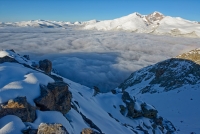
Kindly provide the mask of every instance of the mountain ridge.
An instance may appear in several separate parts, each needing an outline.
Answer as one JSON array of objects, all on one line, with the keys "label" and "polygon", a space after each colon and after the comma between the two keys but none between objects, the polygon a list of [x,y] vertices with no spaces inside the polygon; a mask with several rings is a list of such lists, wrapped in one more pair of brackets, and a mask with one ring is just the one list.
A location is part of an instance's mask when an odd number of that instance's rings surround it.
[{"label": "mountain ridge", "polygon": [[69,80],[53,73],[48,71],[51,66],[50,61],[44,60],[38,62],[30,60],[27,56],[21,56],[12,50],[8,50],[4,51],[0,51],[0,72],[2,81],[0,84],[0,133],[10,134],[12,133],[21,134],[22,132],[26,133],[33,132],[35,133],[43,131],[39,128],[46,124],[49,127],[65,127],[68,133],[73,134],[77,134],[86,128],[89,128],[98,134],[106,133],[171,133],[175,133],[176,129],[171,122],[160,116],[157,110],[149,104],[139,100],[136,100],[126,92],[104,93],[100,93],[96,88],[92,89]]},{"label": "mountain ridge", "polygon": [[116,90],[121,90],[129,93],[129,94],[154,105],[160,110],[163,115],[168,116],[178,130],[178,133],[199,133],[199,128],[197,124],[199,124],[199,119],[200,115],[199,114],[200,110],[197,106],[199,101],[198,94],[200,93],[199,89],[200,85],[199,77],[200,73],[199,54],[199,49],[195,49],[177,56],[177,57],[162,61],[134,72],[122,83],[119,86]]},{"label": "mountain ridge", "polygon": [[135,12],[126,16],[125,16],[111,20],[104,20],[100,21],[94,20],[85,21],[81,22],[77,21],[73,23],[70,22],[56,21],[41,20],[27,21],[9,23],[5,23],[1,22],[0,27],[7,27],[11,26],[18,27],[30,27],[51,28],[61,28],[65,29],[69,26],[77,26],[82,28],[80,29],[89,30],[101,30],[105,31],[114,30],[114,31],[123,30],[131,32],[144,33],[149,33],[158,35],[162,35],[181,36],[186,37],[199,38],[200,36],[200,26],[198,22],[192,21],[187,20],[179,17],[176,17],[166,16],[161,13],[157,11],[154,12],[148,15],[142,15],[139,13]]}]

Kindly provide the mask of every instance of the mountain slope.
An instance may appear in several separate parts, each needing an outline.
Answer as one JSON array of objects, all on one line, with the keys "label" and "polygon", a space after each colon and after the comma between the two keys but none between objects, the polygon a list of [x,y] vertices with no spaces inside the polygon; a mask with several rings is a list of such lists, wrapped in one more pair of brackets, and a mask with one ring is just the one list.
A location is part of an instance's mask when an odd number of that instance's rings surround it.
[{"label": "mountain slope", "polygon": [[138,13],[134,13],[124,17],[119,18],[112,20],[108,20],[102,21],[92,24],[85,25],[84,29],[89,29],[106,30],[104,31],[111,30],[123,30],[132,31],[140,33],[149,33],[160,34],[178,36],[196,37],[200,37],[200,26],[198,23],[191,21],[186,20],[179,17],[175,17],[165,16],[162,13],[156,12],[153,13],[148,15],[141,15]]},{"label": "mountain slope", "polygon": [[200,100],[198,96],[200,93],[199,86],[200,88],[200,82],[199,78],[200,74],[200,65],[196,63],[198,63],[198,55],[199,57],[198,49],[186,53],[178,56],[176,58],[168,59],[168,60],[160,62],[154,65],[146,67],[131,74],[131,76],[120,85],[117,90],[125,91],[139,99],[143,100],[154,105],[160,112],[171,120],[180,133],[189,133],[193,132],[198,133],[200,132],[199,126],[198,126],[200,118],[200,108],[198,108],[198,104]]},{"label": "mountain slope", "polygon": [[118,18],[111,20],[107,20],[101,21],[93,20],[81,22],[76,21],[75,23],[59,21],[41,20],[22,21],[20,22],[9,22],[3,23],[5,22],[0,22],[0,27],[31,27],[50,28],[66,28],[69,26],[75,26],[80,27],[86,30],[102,30],[106,31],[111,30],[122,30],[140,33],[152,33],[158,35],[166,35],[179,36],[188,37],[199,38],[200,36],[200,26],[198,22],[186,20],[182,18],[178,17],[165,16],[161,13],[156,11],[148,15],[142,15],[136,12],[123,17]]},{"label": "mountain slope", "polygon": [[[49,69],[41,67],[46,63],[51,64],[46,60],[38,62],[29,60],[26,55],[25,57],[19,55],[13,51],[0,51],[0,72],[1,76],[0,95],[0,133],[9,134],[13,133],[20,134],[22,130],[25,131],[37,131],[38,127],[41,123],[61,123],[67,130],[71,134],[78,134],[85,128],[90,128],[95,132],[108,134],[115,133],[175,133],[175,129],[171,122],[161,117],[156,109],[152,106],[142,101],[132,98],[127,92],[99,93],[97,87],[91,89],[82,85],[78,84],[47,71]],[[71,98],[71,105],[65,105],[67,104],[62,102],[69,98],[63,98],[63,96]],[[71,106],[71,109],[65,113],[66,109],[62,108]],[[65,96],[64,90],[72,92]],[[27,121],[27,117],[30,120],[34,117],[34,121]],[[61,98],[54,98],[54,95],[56,95]],[[11,113],[15,115],[5,115]],[[62,109],[59,111],[54,109]],[[40,69],[47,69],[46,71]],[[29,115],[24,117],[25,114]],[[53,89],[54,85],[56,89]],[[49,100],[46,103],[45,100]],[[32,110],[28,110],[30,107]]]}]

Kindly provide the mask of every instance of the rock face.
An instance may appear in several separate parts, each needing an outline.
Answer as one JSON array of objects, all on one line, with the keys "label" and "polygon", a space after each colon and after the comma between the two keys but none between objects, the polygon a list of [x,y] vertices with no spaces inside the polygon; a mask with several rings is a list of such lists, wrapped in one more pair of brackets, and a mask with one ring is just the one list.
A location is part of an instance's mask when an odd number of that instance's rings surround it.
[{"label": "rock face", "polygon": [[175,58],[185,59],[190,60],[198,64],[200,64],[200,49],[196,49],[194,50],[187,52],[189,53],[184,53],[180,55],[179,55]]},{"label": "rock face", "polygon": [[47,59],[39,61],[39,68],[45,72],[45,73],[50,74],[52,69],[52,62]]},{"label": "rock face", "polygon": [[17,62],[15,59],[8,56],[4,56],[6,57],[1,57],[0,60],[0,64],[6,62]]},{"label": "rock face", "polygon": [[146,103],[142,103],[144,104],[141,104],[142,112],[143,112],[143,116],[147,118],[156,118],[157,116],[158,111],[156,109],[149,107]]},{"label": "rock face", "polygon": [[86,128],[82,130],[81,134],[101,134],[97,132],[96,132],[89,128]]},{"label": "rock face", "polygon": [[59,111],[64,114],[66,114],[71,108],[71,100],[72,96],[69,90],[68,89],[68,84],[67,84],[63,82],[57,82],[53,83],[49,83],[47,86],[47,87],[42,85],[41,88],[41,96],[37,98],[34,100],[36,104],[40,109],[40,110],[45,111]]},{"label": "rock face", "polygon": [[0,118],[7,115],[15,115],[22,119],[23,122],[33,122],[36,118],[36,108],[32,106],[27,102],[26,97],[18,97],[13,100],[10,100],[6,103],[1,105],[0,108]]},{"label": "rock face", "polygon": [[38,130],[37,134],[69,134],[65,127],[61,124],[51,124],[41,123],[38,128]]},{"label": "rock face", "polygon": [[158,12],[155,12],[146,16],[145,17],[149,24],[153,24],[152,23],[161,21],[165,16],[162,14]]},{"label": "rock face", "polygon": [[144,116],[142,117],[151,118],[156,118],[157,116],[158,111],[153,107],[145,103],[139,104],[135,101],[137,100],[133,100],[128,93],[128,92],[123,91],[125,92],[123,94],[122,97],[123,102],[127,105],[126,106],[120,105],[121,112],[120,110],[120,112],[124,115],[126,110],[127,110],[127,114],[126,116],[134,118],[140,117]]},{"label": "rock face", "polygon": [[[141,94],[148,93],[164,92],[168,91],[181,87],[188,84],[193,85],[200,83],[200,65],[190,60],[176,58],[172,58],[158,63],[154,65],[144,68],[131,74],[128,79],[123,82],[119,87],[123,90],[134,85],[138,85],[141,83],[146,83],[141,87],[143,87],[140,91]],[[162,87],[158,90],[157,86]]]}]

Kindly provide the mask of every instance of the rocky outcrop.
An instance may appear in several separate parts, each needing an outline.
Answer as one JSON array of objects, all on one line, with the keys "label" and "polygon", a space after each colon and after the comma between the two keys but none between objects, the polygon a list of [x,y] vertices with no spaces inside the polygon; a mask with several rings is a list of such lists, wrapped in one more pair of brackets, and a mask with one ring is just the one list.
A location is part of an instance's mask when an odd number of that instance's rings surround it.
[{"label": "rocky outcrop", "polygon": [[125,116],[127,116],[133,118],[142,117],[151,118],[155,118],[157,117],[157,113],[158,113],[156,109],[149,105],[145,103],[139,104],[135,101],[137,100],[132,99],[128,93],[124,91],[122,97],[123,102],[127,105],[126,106],[120,105],[120,110],[121,108],[120,112],[124,115],[126,113],[125,111],[127,111],[127,113]]},{"label": "rocky outcrop", "polygon": [[200,49],[194,49],[196,50],[192,50],[186,53],[181,54],[176,57],[176,58],[190,60],[198,64],[200,64]]},{"label": "rocky outcrop", "polygon": [[162,14],[158,12],[155,12],[146,16],[145,17],[148,23],[149,24],[153,24],[154,22],[158,22],[162,20],[165,16]]},{"label": "rocky outcrop", "polygon": [[38,130],[37,134],[69,134],[65,127],[61,124],[51,124],[41,123],[38,128]]},{"label": "rocky outcrop", "polygon": [[121,84],[120,84],[119,88],[122,88],[122,90],[126,90],[126,88],[139,84],[144,83],[142,86],[141,90],[139,92],[143,94],[146,93],[154,93],[173,90],[188,84],[193,85],[200,83],[199,78],[200,80],[200,65],[190,60],[178,58],[172,58],[158,63],[154,65],[146,67],[142,69],[131,74],[131,76]]},{"label": "rocky outcrop", "polygon": [[0,57],[0,64],[6,62],[17,62],[15,59],[8,56],[3,56],[5,57]]},{"label": "rocky outcrop", "polygon": [[45,73],[50,74],[52,69],[52,62],[50,60],[46,59],[44,60],[39,61],[39,68],[45,72]]},{"label": "rocky outcrop", "polygon": [[36,104],[40,109],[40,110],[45,111],[59,111],[64,114],[66,114],[71,108],[71,100],[72,96],[69,90],[68,89],[68,84],[67,84],[63,82],[57,82],[53,83],[49,83],[47,86],[41,85],[41,96],[37,98],[34,100]]},{"label": "rocky outcrop", "polygon": [[144,117],[149,118],[156,118],[157,116],[158,111],[155,109],[151,107],[145,103],[143,103],[142,105],[141,103],[142,112]]},{"label": "rocky outcrop", "polygon": [[38,129],[37,131],[37,129],[33,129],[29,128],[29,129],[22,130],[22,133],[25,134],[37,134]]},{"label": "rocky outcrop", "polygon": [[96,86],[94,86],[94,92],[93,96],[96,96],[100,91],[98,87]]},{"label": "rocky outcrop", "polygon": [[81,133],[82,134],[101,134],[95,131],[90,128],[84,128]]},{"label": "rocky outcrop", "polygon": [[30,60],[30,59],[29,55],[24,55],[23,57],[28,60]]},{"label": "rocky outcrop", "polygon": [[7,115],[15,115],[19,117],[24,122],[33,122],[36,118],[36,108],[32,106],[27,102],[26,97],[18,97],[13,100],[9,100],[7,103],[1,104],[0,109],[0,118]]}]

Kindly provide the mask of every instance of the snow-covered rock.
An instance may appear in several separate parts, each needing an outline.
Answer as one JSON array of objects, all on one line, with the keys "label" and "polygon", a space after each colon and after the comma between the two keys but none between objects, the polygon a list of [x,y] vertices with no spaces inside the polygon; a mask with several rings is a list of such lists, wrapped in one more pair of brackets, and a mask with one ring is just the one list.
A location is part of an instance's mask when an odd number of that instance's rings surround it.
[{"label": "snow-covered rock", "polygon": [[[5,62],[0,64],[1,83],[0,88],[0,103],[4,103],[10,99],[20,96],[26,96],[28,101],[31,105],[35,106],[34,99],[41,95],[40,89],[40,85],[46,85],[53,82],[58,80],[58,76],[60,81],[68,84],[68,88],[72,95],[71,104],[71,110],[67,113],[63,115],[60,111],[55,111],[37,110],[36,113],[37,117],[35,121],[29,122],[22,122],[18,117],[14,116],[14,118],[7,118],[7,116],[1,118],[0,121],[1,128],[0,131],[6,134],[14,132],[19,133],[21,131],[38,129],[38,126],[42,123],[58,123],[63,125],[67,130],[71,134],[76,134],[81,132],[85,128],[90,128],[95,131],[99,133],[107,133],[105,134],[115,133],[175,133],[175,129],[171,122],[160,116],[158,111],[155,116],[150,117],[141,115],[137,118],[127,116],[126,110],[130,110],[129,106],[132,106],[132,110],[144,111],[149,112],[156,109],[152,106],[142,101],[136,100],[129,96],[130,99],[122,100],[123,92],[117,92],[114,94],[110,92],[108,93],[99,93],[94,96],[94,90],[56,75],[51,72],[50,74],[46,74],[41,70],[32,66],[31,65],[32,61],[26,59],[26,61],[19,55],[11,51],[0,51],[1,58],[7,56],[15,58],[16,61],[21,61],[16,63]],[[125,113],[123,115],[120,111],[120,105],[125,105]],[[129,101],[134,101],[135,105],[128,105]],[[63,100],[62,96],[58,102],[59,106],[59,101]],[[126,106],[124,102],[128,102]],[[23,61],[23,64],[19,63]],[[15,72],[8,72],[13,71]]]},{"label": "snow-covered rock", "polygon": [[158,63],[154,65],[149,66],[139,70],[131,74],[129,78],[124,81],[116,90],[121,90],[128,93],[136,98],[144,101],[148,103],[153,104],[159,112],[167,117],[172,121],[180,133],[200,133],[199,127],[200,121],[200,109],[198,108],[198,104],[200,100],[198,96],[200,93],[199,86],[200,88],[200,71],[199,58],[198,60],[199,54],[199,49],[196,49],[178,56],[175,58],[169,59]]},{"label": "snow-covered rock", "polygon": [[101,21],[93,20],[85,21],[81,22],[77,21],[73,23],[69,22],[58,21],[42,20],[35,20],[16,22],[0,22],[0,27],[24,27],[55,28],[61,28],[66,29],[70,26],[73,26],[80,27],[87,30],[102,30],[106,31],[111,30],[122,30],[141,33],[151,33],[161,35],[166,35],[179,36],[188,37],[199,38],[200,36],[200,27],[199,22],[191,21],[183,19],[184,18],[176,17],[166,16],[159,12],[156,11],[148,15],[142,15],[136,12],[123,17],[118,18],[111,20],[105,20]]},{"label": "snow-covered rock", "polygon": [[153,13],[148,15],[141,15],[138,13],[134,13],[127,16],[126,16],[112,20],[106,20],[91,24],[86,24],[84,28],[84,29],[88,29],[105,30],[105,31],[110,30],[121,30],[132,31],[140,33],[149,33],[160,34],[176,36],[196,37],[200,37],[200,25],[197,23],[193,21],[186,20],[179,17],[175,17],[165,16],[162,13],[156,12]]}]

